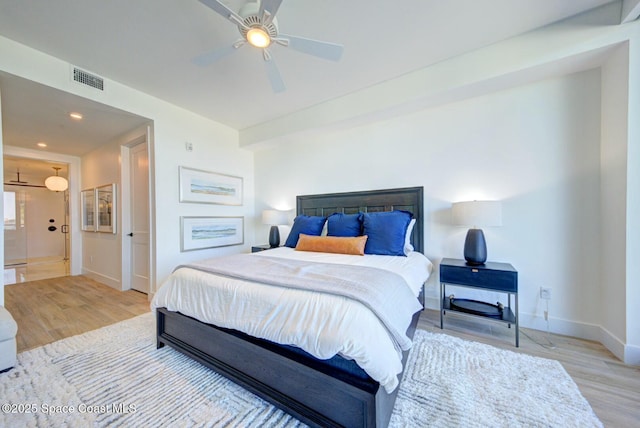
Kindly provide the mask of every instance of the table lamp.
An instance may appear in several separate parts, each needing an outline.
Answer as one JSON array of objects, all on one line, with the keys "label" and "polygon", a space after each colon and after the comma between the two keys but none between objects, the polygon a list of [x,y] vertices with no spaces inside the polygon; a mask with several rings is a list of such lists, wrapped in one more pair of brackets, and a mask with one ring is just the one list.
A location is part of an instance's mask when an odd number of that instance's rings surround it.
[{"label": "table lamp", "polygon": [[269,236],[269,244],[272,248],[280,246],[280,237],[278,225],[286,225],[288,220],[286,211],[272,210],[264,210],[262,213],[262,222],[267,225],[271,225]]},{"label": "table lamp", "polygon": [[466,236],[464,248],[464,257],[468,265],[483,265],[487,259],[487,252],[486,243],[483,231],[479,227],[502,226],[502,218],[501,203],[498,201],[465,201],[452,204],[452,216],[453,224],[461,226],[473,226],[468,231]]}]

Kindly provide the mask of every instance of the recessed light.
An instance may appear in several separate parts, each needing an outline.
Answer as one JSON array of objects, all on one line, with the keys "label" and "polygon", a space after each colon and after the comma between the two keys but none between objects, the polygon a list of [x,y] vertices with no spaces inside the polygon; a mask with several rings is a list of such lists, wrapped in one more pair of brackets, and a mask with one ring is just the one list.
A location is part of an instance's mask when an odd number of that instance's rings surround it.
[{"label": "recessed light", "polygon": [[77,120],[81,120],[83,117],[83,115],[79,113],[75,112],[73,112],[68,115],[73,119]]},{"label": "recessed light", "polygon": [[43,142],[39,142],[38,141],[37,146],[43,148],[47,147],[47,144]]}]

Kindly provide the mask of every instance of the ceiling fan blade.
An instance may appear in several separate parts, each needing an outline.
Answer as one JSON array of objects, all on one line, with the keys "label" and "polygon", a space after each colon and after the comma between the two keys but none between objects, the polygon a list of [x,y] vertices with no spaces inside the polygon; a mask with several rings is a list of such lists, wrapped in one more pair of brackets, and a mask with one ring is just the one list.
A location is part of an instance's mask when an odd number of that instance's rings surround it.
[{"label": "ceiling fan blade", "polygon": [[261,0],[260,3],[259,12],[258,16],[261,17],[263,24],[266,25],[270,24],[275,16],[283,0]]},{"label": "ceiling fan blade", "polygon": [[277,93],[283,92],[286,88],[279,71],[273,59],[269,53],[265,48],[263,51],[264,61],[267,71],[267,75],[271,85],[273,91]]},{"label": "ceiling fan blade", "polygon": [[200,2],[213,10],[236,25],[240,25],[245,26],[242,18],[235,12],[219,1],[217,0],[199,0]]},{"label": "ceiling fan blade", "polygon": [[345,48],[341,45],[333,43],[314,40],[301,37],[283,34],[279,34],[279,39],[283,39],[288,40],[288,47],[300,52],[304,53],[325,59],[336,61],[340,60],[344,49]]},{"label": "ceiling fan blade", "polygon": [[193,58],[192,62],[199,66],[207,66],[231,54],[237,50],[237,49],[245,44],[244,40],[242,40],[237,42],[232,45],[211,51],[200,55]]}]

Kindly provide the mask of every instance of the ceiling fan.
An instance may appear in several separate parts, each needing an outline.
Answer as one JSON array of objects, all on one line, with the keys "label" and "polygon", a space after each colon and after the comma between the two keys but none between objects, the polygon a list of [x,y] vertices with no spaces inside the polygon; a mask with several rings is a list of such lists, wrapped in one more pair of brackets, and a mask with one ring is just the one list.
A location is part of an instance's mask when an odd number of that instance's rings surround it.
[{"label": "ceiling fan", "polygon": [[246,44],[261,49],[269,80],[274,92],[281,92],[285,90],[285,85],[278,69],[269,50],[270,45],[276,44],[293,49],[297,51],[332,61],[338,61],[342,55],[343,49],[342,45],[279,33],[277,21],[275,16],[283,0],[263,0],[249,1],[236,13],[219,0],[201,0],[199,1],[236,25],[242,37],[230,46],[202,54],[193,59],[194,63],[200,66],[206,66],[234,52]]}]

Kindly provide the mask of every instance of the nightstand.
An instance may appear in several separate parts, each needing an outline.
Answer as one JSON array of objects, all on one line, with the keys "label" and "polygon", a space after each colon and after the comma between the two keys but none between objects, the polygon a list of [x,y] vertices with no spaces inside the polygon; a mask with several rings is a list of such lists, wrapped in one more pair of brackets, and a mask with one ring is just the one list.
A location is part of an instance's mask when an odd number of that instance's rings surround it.
[{"label": "nightstand", "polygon": [[[448,311],[476,317],[480,317],[508,324],[509,329],[513,323],[515,327],[515,345],[519,347],[518,287],[518,273],[511,264],[507,263],[488,262],[482,265],[476,266],[467,265],[465,260],[444,258],[440,265],[440,312],[441,330],[444,325],[444,316]],[[446,293],[446,284],[503,293],[507,294],[507,305],[502,309],[502,313],[496,317],[480,314],[454,307]],[[512,295],[515,303],[513,312],[511,305]]]},{"label": "nightstand", "polygon": [[262,245],[252,246],[251,248],[251,252],[254,253],[263,251],[268,250],[273,248],[268,244],[264,244]]}]

